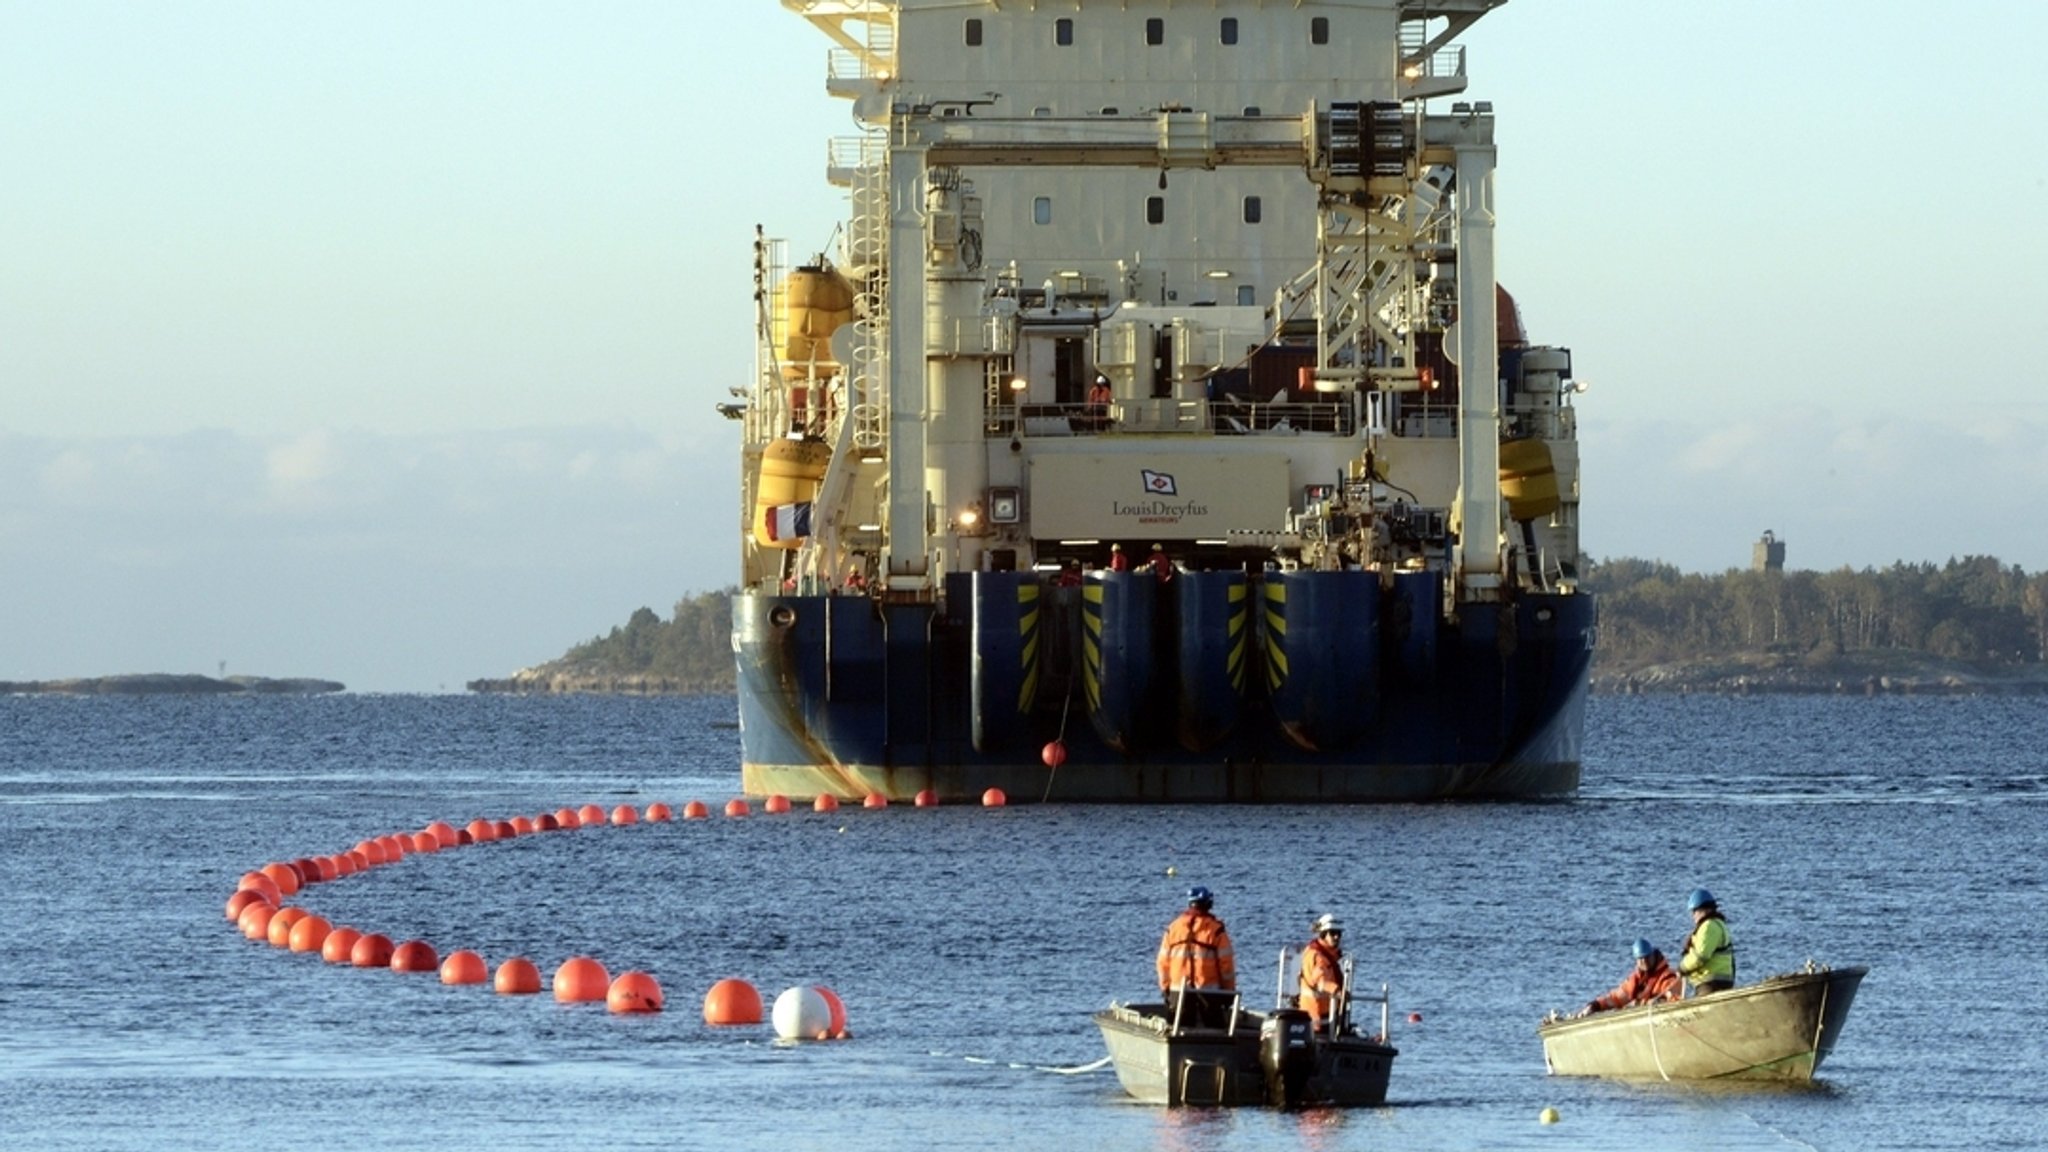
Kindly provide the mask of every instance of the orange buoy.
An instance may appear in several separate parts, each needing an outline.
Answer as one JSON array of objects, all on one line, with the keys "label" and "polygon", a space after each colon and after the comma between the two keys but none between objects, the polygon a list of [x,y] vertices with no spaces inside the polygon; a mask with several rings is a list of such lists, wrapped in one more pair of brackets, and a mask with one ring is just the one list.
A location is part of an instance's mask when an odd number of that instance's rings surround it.
[{"label": "orange buoy", "polygon": [[314,875],[317,882],[330,882],[339,878],[341,874],[335,857],[326,856],[312,858],[310,862],[314,868]]},{"label": "orange buoy", "polygon": [[771,794],[764,799],[763,806],[764,812],[771,814],[782,814],[790,811],[791,805],[787,796],[780,794]]},{"label": "orange buoy", "polygon": [[510,821],[504,820],[492,821],[492,829],[494,838],[498,840],[508,840],[516,837],[516,833],[514,827]]},{"label": "orange buoy", "polygon": [[330,922],[318,915],[308,915],[291,925],[287,938],[287,946],[292,953],[319,953],[332,930]]},{"label": "orange buoy", "polygon": [[337,926],[330,931],[322,945],[320,954],[325,962],[332,964],[350,963],[354,946],[359,941],[361,934],[358,930],[348,926]]},{"label": "orange buoy", "polygon": [[757,989],[747,981],[736,978],[726,978],[716,982],[706,994],[703,1007],[704,1021],[711,1025],[756,1025],[762,1022],[763,1014],[762,1000]]},{"label": "orange buoy", "polygon": [[279,907],[266,926],[266,939],[273,947],[284,948],[288,947],[292,926],[310,915],[305,908],[294,906]]},{"label": "orange buoy", "polygon": [[351,862],[354,873],[359,873],[366,870],[372,865],[366,852],[360,848],[350,849],[346,854]]},{"label": "orange buoy", "polygon": [[407,849],[396,834],[387,834],[378,838],[378,842],[385,850],[387,863],[396,863],[402,860],[407,853]]},{"label": "orange buoy", "polygon": [[1418,1012],[1411,1012],[1408,1017],[1408,1023],[1421,1023],[1423,1019],[1422,1013]]},{"label": "orange buoy", "polygon": [[672,820],[673,814],[671,807],[667,803],[658,801],[645,808],[645,819],[651,822],[667,822]]},{"label": "orange buoy", "polygon": [[354,851],[363,855],[368,865],[372,867],[384,865],[388,862],[388,856],[383,845],[373,840],[364,840],[354,847]]},{"label": "orange buoy", "polygon": [[470,820],[463,830],[469,834],[472,843],[485,843],[495,839],[495,831],[492,823],[481,818]]},{"label": "orange buoy", "polygon": [[1056,769],[1067,760],[1067,751],[1063,741],[1055,740],[1044,745],[1041,754],[1042,761],[1049,769]]},{"label": "orange buoy", "polygon": [[869,792],[862,802],[865,809],[881,809],[888,807],[888,800],[884,795],[878,792]]},{"label": "orange buoy", "polygon": [[521,815],[512,818],[510,824],[515,835],[529,835],[536,831],[535,822],[529,817]]},{"label": "orange buoy", "polygon": [[663,1008],[663,995],[658,981],[650,974],[640,971],[629,971],[612,980],[604,1000],[611,1013],[637,1013],[660,1012]]},{"label": "orange buoy", "polygon": [[573,830],[580,827],[581,822],[577,812],[573,809],[565,807],[557,810],[554,814],[560,828]]},{"label": "orange buoy", "polygon": [[321,878],[317,861],[312,858],[297,858],[291,862],[291,867],[298,873],[302,889],[309,885],[320,882]]},{"label": "orange buoy", "polygon": [[340,853],[323,858],[333,870],[333,879],[338,879],[354,874],[356,870],[353,858],[346,853]]},{"label": "orange buoy", "polygon": [[393,945],[389,937],[377,932],[359,936],[350,950],[350,961],[353,966],[361,968],[386,968],[390,966],[393,955]]},{"label": "orange buoy", "polygon": [[827,1031],[834,1036],[843,1038],[846,1034],[846,1013],[843,1003],[833,990],[823,985],[813,985],[815,989],[827,1004],[829,1011],[829,1019]]},{"label": "orange buoy", "polygon": [[283,896],[296,895],[302,886],[301,878],[295,868],[285,863],[274,862],[264,865],[260,870],[262,874],[269,877],[277,886]]},{"label": "orange buoy", "polygon": [[537,994],[541,989],[540,975],[535,965],[525,957],[515,956],[501,963],[495,975],[494,988],[497,993],[508,995],[520,995]]},{"label": "orange buoy", "polygon": [[274,879],[260,871],[253,871],[244,874],[238,882],[237,890],[253,890],[263,894],[270,903],[275,904],[281,903],[283,898],[282,890]]},{"label": "orange buoy", "polygon": [[1006,794],[999,788],[992,787],[985,790],[982,797],[982,803],[984,807],[1004,807],[1007,802]]},{"label": "orange buoy", "polygon": [[446,985],[464,985],[484,983],[489,977],[488,967],[482,957],[474,951],[465,949],[452,952],[443,961],[439,970],[440,982]]},{"label": "orange buoy", "polygon": [[592,1002],[605,1000],[610,982],[609,974],[600,962],[588,957],[572,957],[561,965],[555,972],[552,983],[554,999],[559,1002]]},{"label": "orange buoy", "polygon": [[577,809],[577,814],[580,824],[584,826],[599,826],[604,824],[606,820],[606,814],[600,806],[594,803],[588,803]]},{"label": "orange buoy", "polygon": [[259,941],[267,941],[269,924],[277,911],[276,906],[266,901],[255,901],[247,905],[237,917],[237,927],[247,939]]},{"label": "orange buoy", "polygon": [[536,831],[547,831],[560,830],[563,826],[553,813],[542,813],[534,819],[534,827]]},{"label": "orange buoy", "polygon": [[396,946],[388,964],[395,972],[435,972],[439,966],[439,958],[435,949],[423,940],[411,939]]},{"label": "orange buoy", "polygon": [[435,821],[427,826],[427,830],[434,834],[442,848],[457,847],[456,828],[446,821]]},{"label": "orange buoy", "polygon": [[813,810],[819,812],[832,812],[838,809],[839,803],[836,797],[830,794],[820,794],[813,800]]},{"label": "orange buoy", "polygon": [[417,836],[410,832],[393,833],[392,838],[405,854],[413,854],[419,851]]},{"label": "orange buoy", "polygon": [[438,836],[431,831],[423,830],[411,835],[412,851],[417,854],[428,854],[438,852],[441,846]]},{"label": "orange buoy", "polygon": [[273,903],[265,893],[252,888],[243,888],[237,890],[229,899],[226,906],[227,919],[232,922],[238,920],[243,909],[250,903],[260,901],[266,903]]},{"label": "orange buoy", "polygon": [[708,818],[708,807],[700,800],[691,800],[684,806],[683,815],[684,820],[699,820]]},{"label": "orange buoy", "polygon": [[726,803],[724,812],[727,817],[744,817],[750,814],[750,808],[748,802],[743,798],[733,798]]},{"label": "orange buoy", "polygon": [[915,807],[933,807],[939,805],[939,798],[934,790],[928,788],[919,791],[914,798]]},{"label": "orange buoy", "polygon": [[610,823],[616,826],[632,825],[638,823],[639,815],[632,805],[621,804],[615,807],[610,815]]}]

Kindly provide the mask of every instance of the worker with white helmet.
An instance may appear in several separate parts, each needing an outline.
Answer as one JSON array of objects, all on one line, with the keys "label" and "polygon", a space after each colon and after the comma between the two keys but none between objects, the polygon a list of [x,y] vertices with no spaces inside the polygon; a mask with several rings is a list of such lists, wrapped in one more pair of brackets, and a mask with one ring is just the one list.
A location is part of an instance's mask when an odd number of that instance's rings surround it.
[{"label": "worker with white helmet", "polygon": [[1341,999],[1345,990],[1341,946],[1343,927],[1341,920],[1333,914],[1325,913],[1312,924],[1314,937],[1303,950],[1299,982],[1298,1007],[1310,1014],[1314,1027],[1319,1030],[1327,1029],[1341,1015]]}]

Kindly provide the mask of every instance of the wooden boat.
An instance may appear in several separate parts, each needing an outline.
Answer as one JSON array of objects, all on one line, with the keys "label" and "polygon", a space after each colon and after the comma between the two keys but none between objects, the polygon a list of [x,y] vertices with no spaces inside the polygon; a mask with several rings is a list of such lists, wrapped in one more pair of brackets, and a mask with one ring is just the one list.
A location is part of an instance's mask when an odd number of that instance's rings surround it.
[{"label": "wooden boat", "polygon": [[1809,964],[1806,971],[1768,978],[1760,983],[1679,1001],[1658,1003],[1574,1018],[1550,1017],[1538,1027],[1550,1073],[1635,1079],[1809,1082],[1833,1049],[1867,967],[1830,968]]}]

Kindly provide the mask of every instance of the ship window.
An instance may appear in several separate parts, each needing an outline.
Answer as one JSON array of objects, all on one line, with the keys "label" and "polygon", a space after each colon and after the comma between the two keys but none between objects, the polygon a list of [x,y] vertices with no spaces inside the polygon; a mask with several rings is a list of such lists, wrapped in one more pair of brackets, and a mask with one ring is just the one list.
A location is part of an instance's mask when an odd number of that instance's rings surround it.
[{"label": "ship window", "polygon": [[1236,303],[1241,306],[1250,306],[1256,303],[1254,286],[1247,284],[1237,285],[1236,294]]},{"label": "ship window", "polygon": [[1041,196],[1034,199],[1033,206],[1033,215],[1034,223],[1040,225],[1049,225],[1052,221],[1052,202],[1050,197]]},{"label": "ship window", "polygon": [[1311,43],[1318,45],[1327,45],[1330,39],[1329,22],[1327,17],[1318,16],[1313,18],[1311,22]]},{"label": "ship window", "polygon": [[1119,109],[1115,106],[1105,106],[1100,109],[1100,114],[1104,116],[1114,116],[1119,114]]},{"label": "ship window", "polygon": [[1163,19],[1155,17],[1146,19],[1145,32],[1145,38],[1148,46],[1158,46],[1163,44],[1164,38]]},{"label": "ship window", "polygon": [[1262,199],[1258,196],[1247,196],[1243,198],[1242,215],[1243,223],[1256,224],[1261,222],[1262,216]]},{"label": "ship window", "polygon": [[1220,40],[1223,45],[1236,45],[1238,41],[1238,20],[1233,17],[1226,17],[1221,19],[1220,28]]},{"label": "ship window", "polygon": [[1149,196],[1146,201],[1146,215],[1147,223],[1156,225],[1164,222],[1164,198],[1159,196]]},{"label": "ship window", "polygon": [[1262,115],[1262,111],[1260,106],[1245,106],[1242,110],[1242,115],[1246,117],[1254,117]]},{"label": "ship window", "polygon": [[965,45],[972,47],[980,47],[983,43],[983,21],[978,18],[970,18],[965,21]]},{"label": "ship window", "polygon": [[1073,20],[1069,18],[1058,18],[1055,23],[1055,41],[1058,46],[1071,46],[1073,42]]},{"label": "ship window", "polygon": [[1052,116],[1052,109],[1047,106],[1038,106],[1033,109],[1032,115],[1036,118],[1047,118]]}]

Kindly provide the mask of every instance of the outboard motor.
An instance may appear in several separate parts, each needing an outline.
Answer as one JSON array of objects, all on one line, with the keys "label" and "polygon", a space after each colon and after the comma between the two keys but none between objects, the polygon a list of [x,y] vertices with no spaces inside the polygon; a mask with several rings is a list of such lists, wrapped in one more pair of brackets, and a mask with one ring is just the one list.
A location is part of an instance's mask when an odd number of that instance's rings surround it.
[{"label": "outboard motor", "polygon": [[1308,1082],[1317,1067],[1311,1018],[1307,1012],[1296,1009],[1277,1009],[1268,1016],[1261,1027],[1260,1044],[1260,1060],[1270,1102],[1279,1107],[1292,1107],[1302,1103]]}]

